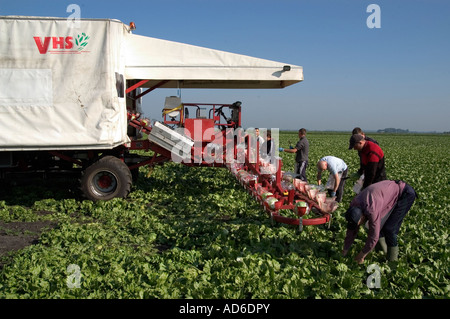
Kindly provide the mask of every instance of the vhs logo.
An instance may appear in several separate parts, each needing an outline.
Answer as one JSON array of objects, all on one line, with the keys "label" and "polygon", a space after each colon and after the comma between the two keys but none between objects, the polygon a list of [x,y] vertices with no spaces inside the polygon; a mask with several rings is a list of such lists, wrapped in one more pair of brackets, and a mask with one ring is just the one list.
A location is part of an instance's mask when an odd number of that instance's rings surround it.
[{"label": "vhs logo", "polygon": [[[77,54],[84,50],[88,44],[90,37],[83,33],[78,35],[75,39],[71,36],[61,37],[43,37],[45,38],[35,36],[34,39],[38,50],[40,54],[48,54],[46,53],[55,54]],[[84,52],[89,52],[88,50]]]}]

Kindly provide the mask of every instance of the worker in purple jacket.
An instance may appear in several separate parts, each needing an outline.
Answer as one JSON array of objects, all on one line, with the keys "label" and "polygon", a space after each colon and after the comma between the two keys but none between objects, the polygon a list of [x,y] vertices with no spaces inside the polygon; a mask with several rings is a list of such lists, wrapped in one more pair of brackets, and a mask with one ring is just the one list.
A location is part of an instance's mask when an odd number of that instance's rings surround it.
[{"label": "worker in purple jacket", "polygon": [[375,247],[378,243],[386,254],[389,261],[394,261],[398,259],[398,246],[397,237],[400,227],[405,216],[410,209],[417,196],[415,190],[409,185],[402,181],[385,180],[370,185],[354,198],[345,214],[347,222],[347,230],[346,237],[344,241],[343,256],[347,254],[357,235],[360,225],[368,223],[368,236],[364,247],[354,259],[361,265],[365,258]]}]

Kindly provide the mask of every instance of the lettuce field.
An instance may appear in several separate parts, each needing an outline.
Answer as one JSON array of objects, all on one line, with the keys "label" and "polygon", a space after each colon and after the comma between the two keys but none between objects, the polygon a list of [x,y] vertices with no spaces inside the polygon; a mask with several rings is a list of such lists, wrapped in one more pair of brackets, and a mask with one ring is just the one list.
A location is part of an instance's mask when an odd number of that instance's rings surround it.
[{"label": "lettuce field", "polygon": [[[142,168],[128,198],[94,202],[82,199],[71,181],[32,182],[2,189],[0,200],[0,299],[83,298],[237,299],[252,298],[262,299],[347,298],[446,299],[450,297],[450,255],[448,239],[450,224],[450,135],[410,134],[405,135],[367,134],[379,142],[385,153],[388,179],[402,179],[414,187],[419,196],[403,223],[399,235],[399,261],[388,262],[381,252],[371,252],[363,265],[358,265],[353,259],[364,244],[367,233],[361,230],[348,256],[341,255],[346,229],[344,213],[354,195],[351,182],[346,183],[344,196],[329,225],[307,226],[300,233],[295,226],[273,223],[261,205],[245,191],[228,170],[223,168],[189,167],[174,163],[157,166],[150,172],[147,167]],[[310,182],[315,182],[317,161],[326,154],[340,157],[349,165],[349,174],[358,170],[359,160],[356,150],[348,150],[349,133],[308,132],[310,151],[307,175]],[[280,132],[280,146],[285,148],[297,141],[297,132]],[[294,171],[294,154],[282,153],[284,171]],[[28,239],[28,243],[11,251],[1,248],[20,239]],[[378,286],[368,285],[374,274],[376,268]]]}]

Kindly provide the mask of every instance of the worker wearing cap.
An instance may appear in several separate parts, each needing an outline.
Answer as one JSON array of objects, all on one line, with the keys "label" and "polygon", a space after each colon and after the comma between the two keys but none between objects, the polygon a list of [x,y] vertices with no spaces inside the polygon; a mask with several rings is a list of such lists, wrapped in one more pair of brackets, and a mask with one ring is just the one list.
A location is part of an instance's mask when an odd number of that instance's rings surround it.
[{"label": "worker wearing cap", "polygon": [[384,180],[369,186],[353,199],[345,215],[347,222],[347,230],[342,253],[346,256],[358,233],[359,226],[367,222],[368,226],[368,234],[366,242],[364,246],[355,259],[359,264],[363,263],[365,258],[375,247],[378,242],[387,256],[388,261],[394,261],[398,259],[398,244],[397,237],[400,227],[407,212],[409,211],[417,196],[413,188],[405,182],[401,181]]},{"label": "worker wearing cap", "polygon": [[[370,141],[378,145],[380,144],[374,139],[366,135],[364,131],[359,127],[355,127],[352,131],[352,135],[354,134],[358,134],[363,136],[366,141]],[[360,167],[358,171],[350,176],[348,176],[352,179],[358,179],[363,173],[363,167],[361,159],[361,153],[362,152],[358,151],[358,155],[360,158]],[[349,149],[352,149],[353,147],[354,146],[350,146]],[[351,136],[350,139],[351,141]]]},{"label": "worker wearing cap", "polygon": [[385,162],[384,153],[380,146],[373,142],[366,140],[363,135],[357,134],[353,134],[350,141],[349,149],[354,149],[358,151],[360,155],[362,168],[362,172],[359,173],[364,174],[364,178],[363,189],[372,184],[386,179]]},{"label": "worker wearing cap", "polygon": [[379,144],[376,140],[366,135],[362,129],[358,127],[355,127],[352,131],[352,135],[354,134],[358,134],[362,135],[365,139],[365,140],[370,141],[376,144]]}]

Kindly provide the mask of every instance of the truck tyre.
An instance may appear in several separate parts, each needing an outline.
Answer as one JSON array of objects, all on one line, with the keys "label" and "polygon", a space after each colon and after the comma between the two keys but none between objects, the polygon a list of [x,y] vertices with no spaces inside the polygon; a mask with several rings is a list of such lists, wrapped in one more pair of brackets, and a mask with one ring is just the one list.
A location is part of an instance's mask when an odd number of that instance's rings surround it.
[{"label": "truck tyre", "polygon": [[113,156],[105,156],[86,168],[81,179],[81,190],[86,198],[94,201],[101,200],[109,200],[113,198],[125,198],[130,192],[132,181],[132,175],[127,165],[119,159]]}]

